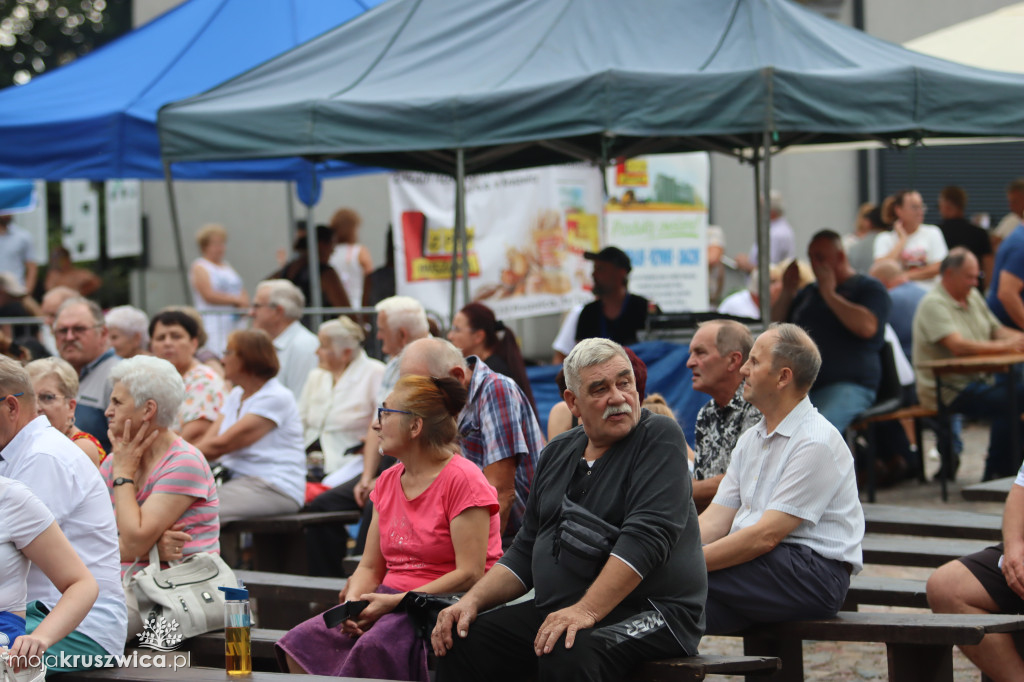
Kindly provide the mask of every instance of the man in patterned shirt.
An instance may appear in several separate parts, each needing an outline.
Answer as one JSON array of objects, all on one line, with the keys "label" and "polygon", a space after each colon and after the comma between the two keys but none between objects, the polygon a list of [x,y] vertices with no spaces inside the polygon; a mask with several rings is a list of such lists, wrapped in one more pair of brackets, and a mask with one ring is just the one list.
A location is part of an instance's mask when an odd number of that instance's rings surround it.
[{"label": "man in patterned shirt", "polygon": [[845,601],[851,574],[861,569],[864,520],[855,478],[853,458],[840,432],[813,407],[807,396],[821,365],[821,354],[807,332],[793,324],[775,324],[758,337],[742,370],[745,381],[744,397],[762,412],[763,418],[739,438],[730,463],[712,503],[698,516],[708,574],[707,635],[731,634],[751,624],[833,617]]},{"label": "man in patterned shirt", "polygon": [[690,355],[686,366],[691,370],[693,389],[710,395],[712,399],[701,408],[696,419],[693,496],[698,511],[703,511],[712,500],[725,473],[738,438],[761,418],[760,412],[743,398],[744,383],[739,370],[747,360],[753,341],[751,333],[745,325],[731,320],[712,320],[700,324],[690,344]]},{"label": "man in patterned shirt", "polygon": [[418,340],[405,347],[400,360],[400,376],[418,375],[437,377],[451,376],[461,382],[469,393],[467,403],[458,417],[459,439],[461,454],[481,468],[486,478],[497,489],[503,544],[508,546],[520,527],[539,455],[544,445],[543,436],[535,415],[521,388],[511,379],[495,372],[476,356],[463,357],[461,352],[447,340],[432,337]]}]

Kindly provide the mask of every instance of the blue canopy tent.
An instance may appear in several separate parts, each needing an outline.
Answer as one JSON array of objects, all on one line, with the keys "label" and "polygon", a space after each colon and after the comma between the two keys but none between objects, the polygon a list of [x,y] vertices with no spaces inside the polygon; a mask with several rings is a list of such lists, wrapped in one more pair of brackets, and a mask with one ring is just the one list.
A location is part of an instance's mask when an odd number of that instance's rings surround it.
[{"label": "blue canopy tent", "polygon": [[[983,70],[925,56],[838,23],[787,0],[639,0],[625,5],[615,0],[394,0],[209,92],[165,107],[158,118],[164,158],[171,162],[306,156],[456,175],[582,160],[602,164],[643,154],[696,150],[720,151],[754,164],[763,313],[767,316],[768,258],[767,200],[771,156],[790,145],[872,140],[892,145],[931,137],[1024,136],[1024,76]],[[456,227],[465,250],[464,211],[457,211]]]},{"label": "blue canopy tent", "polygon": [[[44,74],[22,86],[9,87],[0,92],[0,178],[73,179],[105,180],[114,178],[165,179],[156,126],[157,110],[164,104],[202,92],[352,19],[382,0],[189,0],[141,27],[66,66]],[[300,198],[308,207],[317,202],[320,178],[371,171],[342,161],[316,162],[300,157],[244,161],[224,161],[174,164],[174,179],[294,180]],[[180,261],[184,270],[177,216],[172,214]]]},{"label": "blue canopy tent", "polygon": [[0,213],[16,213],[34,210],[38,199],[34,190],[34,185],[33,181],[15,180],[0,180]]}]

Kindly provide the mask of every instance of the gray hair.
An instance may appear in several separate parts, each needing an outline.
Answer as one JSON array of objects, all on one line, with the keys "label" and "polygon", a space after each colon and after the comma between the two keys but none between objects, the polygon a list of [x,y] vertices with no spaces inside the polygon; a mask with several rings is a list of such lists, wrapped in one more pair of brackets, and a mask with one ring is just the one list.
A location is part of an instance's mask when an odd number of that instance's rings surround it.
[{"label": "gray hair", "polygon": [[26,365],[25,369],[33,383],[50,376],[54,377],[62,394],[67,398],[77,398],[79,387],[78,374],[68,362],[59,357],[48,357],[32,361]]},{"label": "gray hair", "polygon": [[772,370],[777,370],[784,366],[791,368],[795,387],[803,392],[809,391],[817,376],[821,365],[820,353],[814,341],[804,329],[792,323],[773,323],[768,329],[777,332],[776,340],[771,350],[772,362]]},{"label": "gray hair", "polygon": [[739,352],[742,356],[742,361],[746,362],[753,343],[753,337],[748,327],[738,321],[726,319],[716,319],[702,322],[698,324],[698,328],[708,325],[717,325],[715,340],[715,345],[719,355],[724,356],[732,352]]},{"label": "gray hair", "polygon": [[608,339],[600,338],[589,338],[578,342],[564,362],[563,369],[567,388],[575,395],[579,395],[582,370],[592,366],[602,364],[615,357],[621,357],[632,367],[630,360],[622,346]]},{"label": "gray hair", "polygon": [[784,211],[783,199],[781,192],[775,189],[771,189],[769,193],[769,207],[770,211],[782,215]]},{"label": "gray hair", "polygon": [[425,338],[429,333],[429,324],[422,304],[414,298],[406,296],[393,296],[383,300],[376,304],[375,309],[378,314],[385,313],[389,327],[397,328],[405,330],[411,339]]},{"label": "gray hair", "polygon": [[306,303],[304,294],[295,284],[288,280],[282,279],[271,279],[262,281],[257,286],[257,290],[266,289],[268,293],[268,304],[282,308],[283,313],[288,319],[297,320],[302,316],[302,310]]},{"label": "gray hair", "polygon": [[157,427],[166,428],[171,426],[185,397],[185,387],[181,375],[170,362],[156,357],[139,355],[120,362],[111,370],[110,377],[112,383],[120,382],[132,397],[136,408],[151,399],[156,403],[157,411],[154,422]]},{"label": "gray hair", "polygon": [[142,348],[147,348],[149,344],[149,336],[148,331],[149,319],[145,312],[133,306],[123,305],[110,309],[106,314],[105,319],[108,329],[117,329],[129,335],[138,335]]},{"label": "gray hair", "polygon": [[5,355],[0,355],[0,390],[4,395],[23,394],[21,398],[27,403],[34,403],[35,395],[31,380],[25,369],[19,362]]},{"label": "gray hair", "polygon": [[320,325],[319,332],[324,334],[328,339],[333,349],[339,351],[359,349],[365,338],[365,333],[361,327],[347,316],[343,315],[336,319],[329,320]]},{"label": "gray hair", "polygon": [[957,246],[949,250],[948,254],[942,261],[940,265],[940,274],[944,275],[947,271],[954,270],[959,270],[965,265],[967,258],[973,254],[965,247],[961,246]]},{"label": "gray hair", "polygon": [[65,300],[59,307],[57,311],[57,317],[70,307],[77,305],[85,305],[93,318],[95,324],[100,327],[105,327],[106,323],[102,309],[97,303],[89,299],[79,296]]}]

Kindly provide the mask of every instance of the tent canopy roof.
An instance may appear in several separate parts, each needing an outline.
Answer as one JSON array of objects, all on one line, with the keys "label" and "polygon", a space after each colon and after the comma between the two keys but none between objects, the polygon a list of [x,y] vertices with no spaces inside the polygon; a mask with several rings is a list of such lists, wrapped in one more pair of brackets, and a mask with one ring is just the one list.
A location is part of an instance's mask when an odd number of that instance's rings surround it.
[{"label": "tent canopy roof", "polygon": [[707,149],[731,152],[761,144],[763,131],[771,131],[774,145],[873,139],[1024,135],[1024,77],[948,63],[866,35],[785,0],[639,0],[625,5],[615,0],[391,0],[356,19],[202,95],[163,108],[159,120],[163,153],[168,161],[277,157],[340,158],[370,165],[453,172],[452,149],[469,149],[467,171],[479,172],[584,159],[603,160],[646,153]]},{"label": "tent canopy roof", "polygon": [[[0,177],[58,179],[163,178],[156,124],[157,109],[165,103],[200,93],[339,25],[382,0],[277,0],[256,5],[249,0],[189,0],[140,28],[70,64],[37,77],[25,85],[6,88],[0,94]],[[185,164],[174,169],[176,177],[283,178],[309,176],[309,163],[300,158],[241,164]],[[333,167],[334,172],[346,170],[344,163]]]}]

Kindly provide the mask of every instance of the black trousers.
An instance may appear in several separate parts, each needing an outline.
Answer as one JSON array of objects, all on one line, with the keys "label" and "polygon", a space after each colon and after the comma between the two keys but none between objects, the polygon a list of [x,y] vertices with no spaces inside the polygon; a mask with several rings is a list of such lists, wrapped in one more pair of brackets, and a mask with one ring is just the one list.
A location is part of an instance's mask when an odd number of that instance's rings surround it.
[{"label": "black trousers", "polygon": [[611,681],[620,679],[642,661],[687,655],[672,634],[659,613],[654,608],[638,613],[635,608],[618,607],[594,627],[578,632],[573,648],[565,649],[563,636],[549,654],[537,658],[533,646],[535,636],[549,611],[537,608],[531,601],[492,610],[480,615],[470,627],[467,639],[456,638],[452,650],[436,660],[437,682],[492,682],[536,679],[540,682],[587,681]]}]

